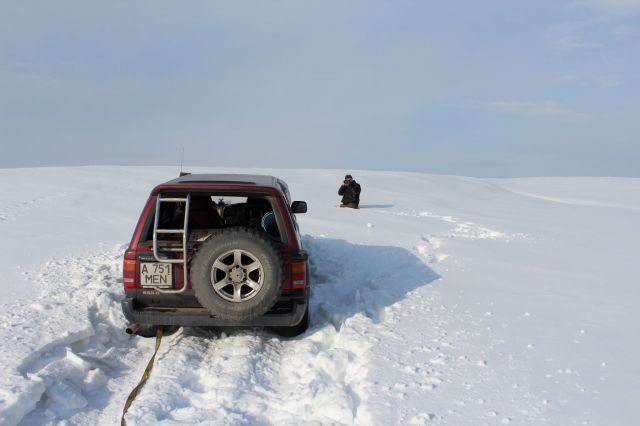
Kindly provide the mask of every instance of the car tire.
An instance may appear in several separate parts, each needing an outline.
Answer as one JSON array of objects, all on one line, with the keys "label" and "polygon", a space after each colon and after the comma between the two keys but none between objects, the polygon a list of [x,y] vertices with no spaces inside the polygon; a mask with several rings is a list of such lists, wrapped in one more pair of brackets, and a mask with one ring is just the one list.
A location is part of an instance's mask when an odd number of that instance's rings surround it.
[{"label": "car tire", "polygon": [[284,264],[275,246],[263,232],[249,228],[235,227],[220,230],[205,241],[200,247],[192,260],[191,273],[191,284],[197,299],[211,314],[219,318],[232,321],[244,321],[252,319],[269,311],[280,297],[284,283]]}]

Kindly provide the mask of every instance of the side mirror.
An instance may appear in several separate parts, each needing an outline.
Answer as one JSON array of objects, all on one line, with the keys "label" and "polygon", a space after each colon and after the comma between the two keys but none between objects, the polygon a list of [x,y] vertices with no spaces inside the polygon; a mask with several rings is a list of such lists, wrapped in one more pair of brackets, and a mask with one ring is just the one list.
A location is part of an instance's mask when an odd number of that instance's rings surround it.
[{"label": "side mirror", "polygon": [[291,205],[291,209],[293,213],[306,213],[307,211],[307,203],[304,201],[293,201]]}]

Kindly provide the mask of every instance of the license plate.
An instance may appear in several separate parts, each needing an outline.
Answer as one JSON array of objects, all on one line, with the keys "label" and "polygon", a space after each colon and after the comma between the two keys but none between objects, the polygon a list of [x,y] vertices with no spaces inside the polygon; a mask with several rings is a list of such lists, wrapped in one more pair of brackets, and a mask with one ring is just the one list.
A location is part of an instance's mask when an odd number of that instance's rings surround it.
[{"label": "license plate", "polygon": [[172,279],[172,265],[167,263],[141,263],[140,276],[140,282],[142,287],[154,287],[165,288],[172,287],[173,282]]}]

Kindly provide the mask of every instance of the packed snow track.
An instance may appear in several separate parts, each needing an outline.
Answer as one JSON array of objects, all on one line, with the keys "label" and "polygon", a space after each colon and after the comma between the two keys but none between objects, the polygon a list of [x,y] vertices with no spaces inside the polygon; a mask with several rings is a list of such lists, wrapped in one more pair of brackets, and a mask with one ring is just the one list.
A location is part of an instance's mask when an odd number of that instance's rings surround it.
[{"label": "packed snow track", "polygon": [[[314,259],[323,259],[320,263],[312,262],[313,297],[311,330],[302,337],[288,340],[259,329],[240,329],[223,332],[218,329],[185,328],[181,333],[164,339],[153,377],[126,416],[131,424],[150,424],[164,421],[183,423],[299,423],[299,413],[304,411],[306,420],[324,423],[353,424],[362,405],[366,405],[368,390],[373,384],[367,381],[368,350],[377,340],[376,335],[386,308],[400,301],[408,294],[439,277],[410,252],[401,248],[351,245],[345,241],[306,237],[305,244]],[[126,325],[120,311],[121,265],[124,245],[113,250],[81,258],[49,262],[34,278],[46,291],[38,300],[31,302],[29,312],[22,316],[16,314],[9,321],[9,328],[44,334],[51,333],[50,342],[26,356],[16,369],[20,374],[12,379],[21,383],[23,400],[14,402],[11,421],[17,421],[22,415],[24,424],[41,424],[66,419],[83,424],[99,424],[105,412],[117,413],[128,391],[135,385],[152,347],[153,339],[131,338],[122,332]],[[63,325],[48,319],[51,310],[67,309]],[[56,329],[67,326],[69,319],[75,329],[60,334]],[[17,333],[13,339],[18,346],[25,338]],[[32,405],[27,413],[17,408]],[[391,281],[398,282],[393,286],[386,285]]]}]

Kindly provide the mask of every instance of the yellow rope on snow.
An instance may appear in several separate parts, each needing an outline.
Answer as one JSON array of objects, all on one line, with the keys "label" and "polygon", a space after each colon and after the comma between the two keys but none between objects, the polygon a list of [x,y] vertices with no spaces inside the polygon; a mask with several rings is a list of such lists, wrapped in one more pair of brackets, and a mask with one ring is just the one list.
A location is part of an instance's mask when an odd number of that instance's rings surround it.
[{"label": "yellow rope on snow", "polygon": [[160,346],[163,330],[163,326],[158,326],[156,332],[156,337],[155,350],[139,382],[129,395],[126,401],[123,411],[121,421],[121,426],[126,426],[127,424],[125,418],[126,413],[149,377],[154,364],[155,358],[157,353]]}]

